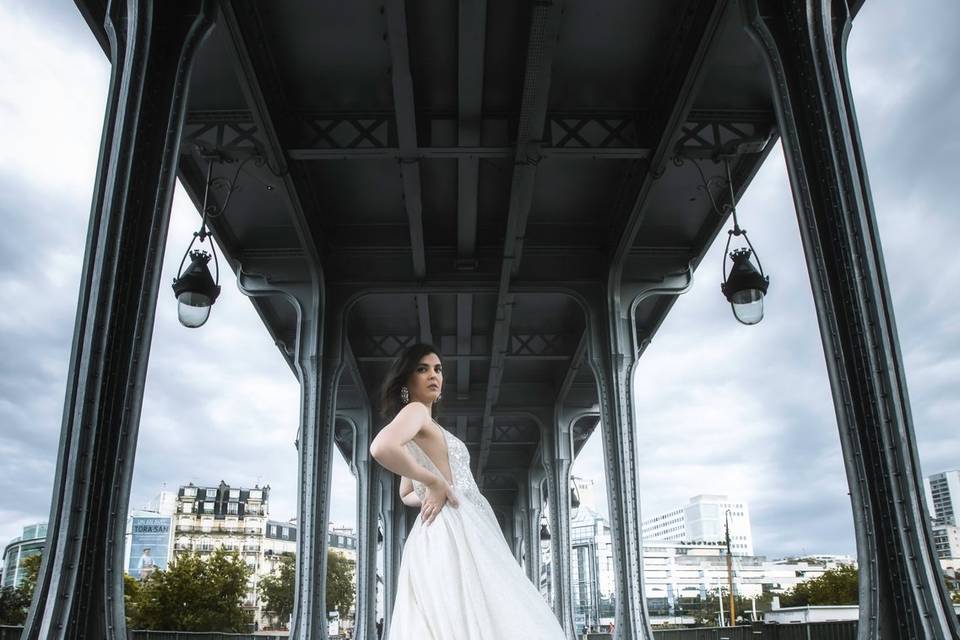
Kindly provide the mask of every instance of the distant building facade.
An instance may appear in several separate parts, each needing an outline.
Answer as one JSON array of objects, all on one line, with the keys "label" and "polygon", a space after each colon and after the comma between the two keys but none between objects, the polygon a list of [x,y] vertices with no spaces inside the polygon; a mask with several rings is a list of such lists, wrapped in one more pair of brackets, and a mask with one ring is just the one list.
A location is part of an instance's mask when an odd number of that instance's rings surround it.
[{"label": "distant building facade", "polygon": [[249,488],[231,486],[222,481],[216,486],[196,486],[191,483],[180,487],[177,493],[175,523],[173,534],[173,558],[193,552],[199,553],[201,558],[207,558],[214,550],[222,548],[237,553],[253,571],[247,585],[248,589],[242,606],[253,615],[255,627],[259,629],[264,622],[259,601],[258,585],[260,578],[266,575],[261,567],[268,563],[263,562],[265,547],[264,543],[269,511],[269,486]]},{"label": "distant building facade", "polygon": [[0,586],[17,588],[22,584],[23,578],[22,562],[30,557],[42,554],[46,543],[47,523],[37,523],[23,527],[21,536],[15,538],[8,543],[4,549],[2,560],[2,579],[0,579]]},{"label": "distant building facade", "polygon": [[932,526],[933,539],[938,558],[943,559],[960,559],[960,527],[940,521],[933,521]]},{"label": "distant building facade", "polygon": [[570,533],[571,537],[571,582],[574,624],[577,629],[610,624],[615,620],[615,577],[611,531],[608,521],[590,507],[585,493],[581,490],[581,505],[571,511]]},{"label": "distant building facade", "polygon": [[941,559],[951,559],[960,558],[960,529],[958,521],[960,517],[960,470],[954,470],[928,476],[924,481],[925,496],[928,510],[931,520],[931,527],[937,556]]},{"label": "distant building facade", "polygon": [[357,560],[357,536],[355,530],[350,527],[340,527],[336,526],[331,522],[328,526],[328,549],[333,552],[349,560],[355,564]]},{"label": "distant building facade", "polygon": [[[688,603],[705,600],[729,589],[723,517],[729,509],[734,589],[737,596],[757,599],[766,592],[784,593],[802,582],[822,576],[825,572],[846,565],[856,566],[855,558],[844,555],[819,555],[772,560],[754,555],[748,504],[724,495],[699,495],[682,507],[644,520],[643,559],[644,595],[652,623],[692,622],[693,618],[684,615]],[[612,540],[608,521],[594,510],[592,481],[573,477],[582,504],[571,511],[571,574],[574,620],[576,628],[607,625],[612,620],[616,597]],[[549,597],[550,550],[548,541],[541,544],[543,564],[540,583],[541,593]]]},{"label": "distant building facade", "polygon": [[731,551],[733,555],[752,556],[754,553],[748,503],[742,500],[733,499],[725,495],[710,495],[704,494],[690,498],[688,504],[658,515],[643,520],[642,531],[644,542],[650,540],[695,543],[724,541],[726,519],[728,514],[731,539]]},{"label": "distant building facade", "polygon": [[958,526],[957,520],[960,515],[960,470],[954,470],[928,476],[924,481],[924,485],[928,508],[932,521]]}]

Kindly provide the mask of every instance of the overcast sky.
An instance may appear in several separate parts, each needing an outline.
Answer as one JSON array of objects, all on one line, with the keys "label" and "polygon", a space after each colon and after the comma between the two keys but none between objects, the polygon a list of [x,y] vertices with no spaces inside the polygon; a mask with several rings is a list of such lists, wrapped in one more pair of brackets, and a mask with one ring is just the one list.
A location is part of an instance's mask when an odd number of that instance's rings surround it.
[{"label": "overcast sky", "polygon": [[[750,502],[756,553],[773,557],[802,553],[854,553],[852,522],[835,420],[817,324],[782,155],[778,148],[771,154],[737,209],[772,281],[763,322],[751,328],[737,324],[719,290],[722,244],[714,245],[698,272],[693,289],[680,298],[639,366],[637,386],[644,516],[675,508],[697,493],[728,493]],[[109,74],[107,61],[72,3],[2,0],[0,12],[0,280],[0,444],[0,544],[19,534],[22,525],[47,519],[84,244]],[[895,307],[924,475],[960,467],[960,440],[955,435],[960,406],[960,321],[955,293],[960,287],[960,266],[954,257],[960,229],[956,195],[960,150],[958,73],[960,5],[952,0],[868,0],[850,38],[850,70]],[[271,517],[283,520],[295,515],[298,386],[251,306],[228,278],[207,326],[196,332],[179,327],[170,283],[199,216],[179,188],[175,198],[143,409],[131,507],[140,507],[161,489],[189,483],[271,484]],[[338,524],[355,524],[354,482],[344,462],[336,459],[331,517]],[[600,434],[596,434],[573,467],[576,474],[597,479],[603,496]]]}]

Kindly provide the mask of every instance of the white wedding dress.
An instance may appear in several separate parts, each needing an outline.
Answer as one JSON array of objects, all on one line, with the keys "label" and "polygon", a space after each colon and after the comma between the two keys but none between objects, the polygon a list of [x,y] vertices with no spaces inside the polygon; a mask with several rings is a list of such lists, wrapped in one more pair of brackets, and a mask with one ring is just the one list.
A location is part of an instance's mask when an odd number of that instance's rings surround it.
[{"label": "white wedding dress", "polygon": [[[403,548],[395,602],[385,640],[567,640],[564,632],[553,612],[512,554],[489,503],[480,492],[471,472],[469,453],[465,444],[440,426],[446,441],[454,492],[460,504],[455,508],[448,500],[431,524],[425,525],[419,514]],[[420,465],[443,477],[426,453],[411,440],[406,445]],[[414,479],[414,490],[422,502],[427,488]]]}]

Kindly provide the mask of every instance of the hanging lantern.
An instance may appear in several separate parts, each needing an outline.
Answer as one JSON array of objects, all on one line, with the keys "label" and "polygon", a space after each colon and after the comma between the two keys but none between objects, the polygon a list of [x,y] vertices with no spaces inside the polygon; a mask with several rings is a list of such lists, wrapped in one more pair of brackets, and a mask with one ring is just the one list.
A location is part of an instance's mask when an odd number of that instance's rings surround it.
[{"label": "hanging lantern", "polygon": [[722,292],[730,303],[734,314],[738,321],[747,325],[757,324],[763,317],[763,300],[769,285],[769,278],[756,269],[750,261],[752,249],[743,248],[732,251],[729,255],[733,262],[733,266],[721,287]]},{"label": "hanging lantern", "polygon": [[191,260],[190,265],[175,278],[172,286],[178,302],[178,318],[182,325],[189,328],[197,328],[201,326],[207,321],[212,306],[220,292],[220,286],[216,283],[207,266],[212,255],[202,250],[193,250],[188,253]]},{"label": "hanging lantern", "polygon": [[[735,195],[733,189],[729,161],[724,160],[730,197],[728,207],[733,219],[734,227],[728,231],[728,237],[724,253],[723,267],[724,281],[721,285],[721,290],[730,304],[735,317],[740,322],[747,325],[758,324],[763,318],[763,301],[769,286],[769,277],[764,274],[760,261],[746,231],[739,226],[735,204]],[[742,236],[749,248],[740,248],[730,252],[730,243],[734,236]],[[726,274],[726,254],[733,262],[729,275]],[[752,254],[756,259],[759,270],[749,261]]]},{"label": "hanging lantern", "polygon": [[[210,235],[206,226],[208,216],[219,215],[223,212],[223,207],[219,210],[208,205],[209,192],[212,182],[212,168],[214,160],[212,157],[208,162],[200,229],[194,234],[181,262],[178,273],[173,282],[173,289],[178,302],[178,317],[181,324],[189,328],[197,328],[203,326],[209,317],[210,311],[220,292],[219,279],[219,266],[213,241],[210,242],[211,253],[193,248],[198,239],[201,245]],[[208,266],[211,256],[214,261],[215,277],[211,275]],[[184,271],[184,266],[189,256],[190,265]],[[236,186],[231,183],[229,195]]]}]

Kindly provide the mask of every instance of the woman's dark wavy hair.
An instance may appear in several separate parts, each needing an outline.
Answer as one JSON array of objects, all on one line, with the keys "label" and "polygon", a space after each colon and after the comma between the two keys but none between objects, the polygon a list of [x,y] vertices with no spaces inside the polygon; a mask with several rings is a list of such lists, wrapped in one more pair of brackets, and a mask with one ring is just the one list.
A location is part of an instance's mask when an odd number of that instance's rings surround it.
[{"label": "woman's dark wavy hair", "polygon": [[392,362],[380,389],[378,400],[379,411],[381,416],[391,420],[399,411],[403,405],[400,395],[400,389],[414,372],[420,361],[424,356],[432,353],[440,357],[440,350],[435,346],[428,343],[415,343],[405,348]]}]

